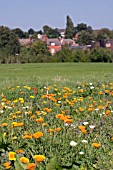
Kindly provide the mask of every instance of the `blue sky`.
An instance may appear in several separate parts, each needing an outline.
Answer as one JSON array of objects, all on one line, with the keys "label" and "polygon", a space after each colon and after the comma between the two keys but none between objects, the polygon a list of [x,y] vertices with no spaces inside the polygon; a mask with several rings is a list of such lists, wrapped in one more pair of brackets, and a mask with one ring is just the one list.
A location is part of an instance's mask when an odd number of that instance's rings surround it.
[{"label": "blue sky", "polygon": [[32,28],[37,31],[41,30],[44,25],[47,25],[53,28],[65,28],[66,26],[66,17],[68,14],[71,18],[75,26],[80,23],[85,23],[88,25],[92,26],[93,29],[108,28],[113,30],[113,0],[0,0],[0,25],[9,26],[7,27],[14,28],[20,28],[24,31],[26,31],[30,28]]}]

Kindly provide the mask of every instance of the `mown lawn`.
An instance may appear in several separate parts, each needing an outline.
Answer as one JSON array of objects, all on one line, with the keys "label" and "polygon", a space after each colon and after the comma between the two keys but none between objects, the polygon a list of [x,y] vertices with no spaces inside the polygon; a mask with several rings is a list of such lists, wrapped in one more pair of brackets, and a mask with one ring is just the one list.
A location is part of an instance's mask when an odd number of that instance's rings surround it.
[{"label": "mown lawn", "polygon": [[5,87],[10,84],[24,84],[34,83],[42,83],[47,84],[51,83],[56,82],[60,84],[61,82],[61,84],[73,86],[75,83],[80,82],[105,82],[112,81],[113,79],[113,64],[111,63],[38,63],[36,64],[22,64],[0,65],[0,87]]}]

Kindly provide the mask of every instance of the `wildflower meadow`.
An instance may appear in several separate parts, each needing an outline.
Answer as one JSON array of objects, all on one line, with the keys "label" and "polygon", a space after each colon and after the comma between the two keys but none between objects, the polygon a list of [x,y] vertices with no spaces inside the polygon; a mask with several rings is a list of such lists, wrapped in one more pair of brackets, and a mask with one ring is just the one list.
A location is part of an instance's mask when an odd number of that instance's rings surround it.
[{"label": "wildflower meadow", "polygon": [[27,81],[12,84],[8,84],[0,89],[0,170],[10,169],[11,170],[83,170],[113,170],[113,159],[112,161],[113,153],[113,82],[108,80],[109,81],[100,81],[75,82],[73,86],[55,82],[46,83]]}]

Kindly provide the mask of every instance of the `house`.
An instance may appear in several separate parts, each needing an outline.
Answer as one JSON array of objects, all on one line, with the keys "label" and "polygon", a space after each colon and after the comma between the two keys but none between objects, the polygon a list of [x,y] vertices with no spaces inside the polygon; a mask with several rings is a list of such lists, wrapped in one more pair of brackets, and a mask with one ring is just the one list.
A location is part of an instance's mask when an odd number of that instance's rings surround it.
[{"label": "house", "polygon": [[61,37],[64,38],[65,38],[65,29],[58,29],[58,33],[59,32]]},{"label": "house", "polygon": [[29,38],[25,39],[19,39],[20,44],[24,46],[25,46],[31,43],[31,39]]},{"label": "house", "polygon": [[56,53],[56,52],[61,50],[62,43],[62,39],[60,37],[58,38],[54,38],[48,39],[47,44],[47,46],[52,56],[53,55]]},{"label": "house", "polygon": [[62,50],[62,48],[64,48],[67,44],[67,48],[68,46],[70,48],[72,45],[72,49],[78,47],[79,45],[74,43],[76,42],[72,39],[66,39],[61,37],[55,38],[48,38],[45,33],[44,35],[43,35],[38,35],[38,40],[39,38],[42,42],[43,41],[47,43],[47,48],[48,46],[49,52],[50,52],[52,56],[53,55],[58,51]]}]

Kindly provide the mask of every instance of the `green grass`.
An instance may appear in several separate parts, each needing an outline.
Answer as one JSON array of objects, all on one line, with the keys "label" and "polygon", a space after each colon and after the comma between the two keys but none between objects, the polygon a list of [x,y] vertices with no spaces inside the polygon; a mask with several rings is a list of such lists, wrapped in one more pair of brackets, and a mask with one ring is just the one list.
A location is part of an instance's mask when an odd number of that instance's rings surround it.
[{"label": "green grass", "polygon": [[76,82],[84,82],[82,83],[89,82],[108,82],[113,80],[113,64],[111,63],[37,63],[35,64],[16,64],[4,65],[0,65],[0,87],[5,87],[9,85],[22,84],[31,84],[31,82],[36,84],[37,83],[42,83],[47,84],[52,83],[56,83],[64,85],[69,85],[73,86]]}]

